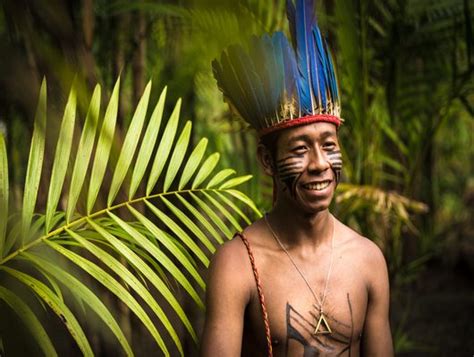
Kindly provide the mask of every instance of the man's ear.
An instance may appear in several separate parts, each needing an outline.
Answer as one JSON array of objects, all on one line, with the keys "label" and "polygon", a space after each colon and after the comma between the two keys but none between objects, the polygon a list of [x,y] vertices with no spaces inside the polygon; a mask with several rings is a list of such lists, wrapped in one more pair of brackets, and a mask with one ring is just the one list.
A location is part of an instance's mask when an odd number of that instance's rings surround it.
[{"label": "man's ear", "polygon": [[267,148],[263,144],[259,144],[257,148],[257,156],[259,161],[262,166],[265,173],[270,176],[274,176],[276,172],[275,172],[273,156],[272,155]]}]

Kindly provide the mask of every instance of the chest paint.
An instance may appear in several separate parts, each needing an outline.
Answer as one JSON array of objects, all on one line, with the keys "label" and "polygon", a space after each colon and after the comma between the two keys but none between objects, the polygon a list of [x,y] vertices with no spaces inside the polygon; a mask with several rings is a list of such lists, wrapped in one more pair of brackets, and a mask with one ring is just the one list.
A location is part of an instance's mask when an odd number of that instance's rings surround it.
[{"label": "chest paint", "polygon": [[347,305],[350,316],[350,324],[343,323],[337,320],[330,315],[325,316],[329,323],[333,328],[331,334],[313,334],[319,317],[315,309],[305,316],[299,312],[289,303],[286,304],[286,323],[287,327],[286,346],[286,356],[289,352],[290,341],[295,341],[303,346],[304,352],[303,357],[313,357],[329,354],[335,356],[340,356],[344,355],[351,356],[351,349],[353,338],[353,330],[354,332],[352,307],[349,295],[347,293]]}]

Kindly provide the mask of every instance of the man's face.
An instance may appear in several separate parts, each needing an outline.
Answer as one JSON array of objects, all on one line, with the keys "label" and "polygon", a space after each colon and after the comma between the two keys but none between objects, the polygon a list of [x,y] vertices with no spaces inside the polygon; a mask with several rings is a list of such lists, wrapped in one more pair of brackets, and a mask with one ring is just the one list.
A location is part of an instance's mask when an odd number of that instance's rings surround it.
[{"label": "man's face", "polygon": [[335,125],[323,122],[287,129],[281,132],[278,138],[275,162],[275,176],[278,187],[278,200],[283,200],[301,207],[304,212],[313,213],[329,208],[342,167],[342,160]]}]

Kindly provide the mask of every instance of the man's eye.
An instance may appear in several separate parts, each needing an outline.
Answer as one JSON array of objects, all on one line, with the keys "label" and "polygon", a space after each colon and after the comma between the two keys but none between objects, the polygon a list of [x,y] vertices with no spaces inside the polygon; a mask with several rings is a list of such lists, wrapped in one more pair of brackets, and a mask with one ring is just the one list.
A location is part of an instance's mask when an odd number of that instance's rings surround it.
[{"label": "man's eye", "polygon": [[306,151],[306,146],[300,145],[302,146],[298,146],[292,149],[293,152],[298,153],[302,153]]},{"label": "man's eye", "polygon": [[334,142],[327,142],[323,144],[323,148],[327,150],[331,150],[335,149],[336,145]]}]

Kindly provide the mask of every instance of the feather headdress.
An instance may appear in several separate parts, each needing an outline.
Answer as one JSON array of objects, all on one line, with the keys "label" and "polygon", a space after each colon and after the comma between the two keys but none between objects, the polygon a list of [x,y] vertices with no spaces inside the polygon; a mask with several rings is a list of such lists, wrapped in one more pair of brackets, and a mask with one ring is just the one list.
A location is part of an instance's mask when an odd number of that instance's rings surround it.
[{"label": "feather headdress", "polygon": [[296,0],[296,7],[292,0],[287,0],[287,15],[289,23],[292,45],[281,31],[270,35],[266,34],[261,37],[253,37],[246,48],[236,45],[230,47],[222,53],[220,61],[214,60],[212,64],[214,75],[226,101],[238,114],[262,135],[284,128],[320,121],[331,122],[337,126],[341,125],[339,91],[331,54],[317,24],[314,0]]}]

